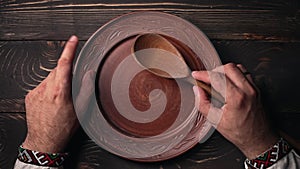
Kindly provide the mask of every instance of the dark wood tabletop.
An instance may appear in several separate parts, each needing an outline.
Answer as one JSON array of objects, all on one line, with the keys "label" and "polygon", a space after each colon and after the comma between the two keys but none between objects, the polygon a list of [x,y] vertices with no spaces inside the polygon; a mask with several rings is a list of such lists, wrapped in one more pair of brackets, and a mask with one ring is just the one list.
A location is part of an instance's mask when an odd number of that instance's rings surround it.
[{"label": "dark wood tabletop", "polygon": [[[111,19],[126,13],[145,10],[160,11],[172,14],[188,20],[204,32],[212,42],[220,56],[223,65],[229,62],[245,64],[261,91],[262,100],[276,131],[280,130],[282,135],[286,138],[299,150],[300,146],[300,89],[299,69],[300,63],[300,4],[299,0],[207,0],[196,1],[192,0],[170,0],[166,1],[156,0],[128,0],[124,1],[114,0],[87,0],[83,1],[77,0],[46,0],[42,1],[36,0],[0,0],[0,6],[0,142],[0,169],[12,168],[17,154],[17,149],[24,139],[26,132],[25,110],[24,101],[25,95],[42,81],[55,66],[63,48],[65,42],[72,34],[76,34],[80,39],[79,52],[86,40],[100,27]],[[220,169],[243,169],[244,156],[236,147],[226,140],[217,132],[205,143],[199,144],[183,155],[167,161],[152,163],[139,163],[120,158],[105,151],[98,146],[86,136],[81,128],[71,141],[68,147],[71,157],[67,163],[65,168],[140,169],[203,169],[207,168]]]}]

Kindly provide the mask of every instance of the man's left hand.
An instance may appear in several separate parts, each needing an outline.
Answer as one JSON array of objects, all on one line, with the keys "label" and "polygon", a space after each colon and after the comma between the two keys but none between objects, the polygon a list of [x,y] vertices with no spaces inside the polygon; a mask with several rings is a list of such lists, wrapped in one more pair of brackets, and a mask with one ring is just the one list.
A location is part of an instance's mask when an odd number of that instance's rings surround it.
[{"label": "man's left hand", "polygon": [[24,148],[37,151],[51,153],[63,152],[66,145],[73,134],[75,132],[79,125],[74,109],[71,95],[72,65],[76,49],[78,43],[78,39],[76,36],[72,36],[66,44],[58,63],[57,67],[33,90],[28,93],[25,99],[26,109],[26,116],[28,131],[26,138],[23,144]]}]

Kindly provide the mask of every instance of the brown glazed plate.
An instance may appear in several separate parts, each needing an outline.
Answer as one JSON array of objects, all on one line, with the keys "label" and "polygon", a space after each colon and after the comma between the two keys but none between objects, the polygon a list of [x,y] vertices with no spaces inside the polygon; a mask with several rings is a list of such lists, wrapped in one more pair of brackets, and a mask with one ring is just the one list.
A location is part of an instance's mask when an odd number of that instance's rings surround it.
[{"label": "brown glazed plate", "polygon": [[[222,64],[218,55],[208,38],[195,26],[183,19],[169,14],[158,12],[137,12],[121,16],[104,25],[91,36],[82,49],[74,67],[72,89],[74,106],[81,125],[90,138],[102,148],[114,154],[131,160],[149,162],[165,160],[182,154],[199,142],[203,142],[213,133],[213,126],[195,109],[194,96],[191,85],[179,79],[168,79],[156,76],[138,64],[133,58],[131,51],[132,44],[138,35],[148,33],[156,33],[165,37],[180,51],[191,70],[210,70]],[[96,76],[89,76],[88,82],[84,76],[93,72]],[[93,86],[92,90],[87,90],[88,86]]]}]

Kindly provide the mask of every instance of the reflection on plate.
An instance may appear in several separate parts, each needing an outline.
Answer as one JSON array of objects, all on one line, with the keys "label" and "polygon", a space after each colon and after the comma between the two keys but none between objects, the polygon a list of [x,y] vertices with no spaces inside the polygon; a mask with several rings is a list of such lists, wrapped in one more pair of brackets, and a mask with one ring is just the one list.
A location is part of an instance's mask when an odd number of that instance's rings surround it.
[{"label": "reflection on plate", "polygon": [[[203,33],[190,23],[178,17],[163,13],[155,12],[139,12],[122,16],[111,21],[102,27],[90,38],[81,51],[74,68],[73,84],[72,89],[76,112],[83,128],[90,138],[103,148],[110,152],[125,158],[138,161],[159,161],[171,158],[183,153],[192,147],[200,141],[204,141],[211,135],[212,127],[194,107],[194,96],[191,85],[179,79],[168,79],[156,76],[137,64],[131,53],[131,47],[137,35],[145,33],[157,33],[164,36],[177,47],[192,70],[211,69],[221,64],[216,51]],[[79,91],[84,91],[86,83],[82,80],[86,73],[93,71],[98,73],[92,80],[96,89],[91,93],[88,101],[78,97]],[[83,110],[77,105],[85,101],[88,106]]]}]

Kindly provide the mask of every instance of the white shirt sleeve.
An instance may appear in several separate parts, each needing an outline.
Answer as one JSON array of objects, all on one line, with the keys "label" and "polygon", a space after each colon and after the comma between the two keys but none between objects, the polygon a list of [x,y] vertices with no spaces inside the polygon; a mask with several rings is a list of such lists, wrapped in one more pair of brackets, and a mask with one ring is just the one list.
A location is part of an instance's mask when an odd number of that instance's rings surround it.
[{"label": "white shirt sleeve", "polygon": [[[277,162],[270,167],[266,169],[300,169],[300,156],[293,150],[291,150],[287,155],[282,158]],[[251,169],[247,166],[246,162],[244,163],[245,169]]]},{"label": "white shirt sleeve", "polygon": [[22,162],[21,161],[17,159],[15,164],[14,169],[63,169],[63,167],[48,167],[40,166],[29,164]]}]

